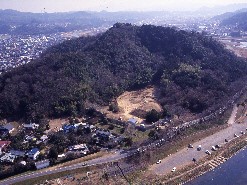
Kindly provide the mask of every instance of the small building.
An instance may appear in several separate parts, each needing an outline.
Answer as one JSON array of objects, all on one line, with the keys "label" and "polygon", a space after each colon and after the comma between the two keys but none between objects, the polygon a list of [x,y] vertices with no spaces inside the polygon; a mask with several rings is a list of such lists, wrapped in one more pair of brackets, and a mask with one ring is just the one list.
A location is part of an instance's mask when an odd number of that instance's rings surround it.
[{"label": "small building", "polygon": [[96,131],[96,135],[100,137],[109,138],[111,135],[112,134],[108,131],[98,130]]},{"label": "small building", "polygon": [[8,123],[2,127],[5,128],[8,132],[10,135],[14,130],[15,128],[14,127],[11,123]]},{"label": "small building", "polygon": [[27,124],[24,124],[23,127],[28,130],[33,130],[38,128],[39,126],[39,124],[31,123]]},{"label": "small building", "polygon": [[45,168],[49,166],[50,166],[50,162],[47,158],[46,160],[42,160],[42,161],[35,162],[35,166],[37,170]]},{"label": "small building", "polygon": [[21,161],[20,164],[24,166],[26,166],[27,162],[25,161]]},{"label": "small building", "polygon": [[27,154],[28,157],[34,160],[38,159],[37,158],[40,153],[39,149],[38,148],[34,148],[30,150]]},{"label": "small building", "polygon": [[82,153],[86,155],[89,151],[89,150],[86,144],[80,144],[78,145],[74,145],[69,147],[69,150],[72,151],[77,151],[84,152]]},{"label": "small building", "polygon": [[8,147],[11,142],[12,141],[0,141],[0,156],[4,150]]},{"label": "small building", "polygon": [[74,124],[75,128],[79,127],[80,126],[84,127],[88,124],[86,123],[81,122],[79,123]]},{"label": "small building", "polygon": [[75,126],[73,125],[66,125],[66,124],[62,126],[63,131],[66,133],[67,133],[74,130],[75,128]]},{"label": "small building", "polygon": [[48,139],[48,136],[46,135],[41,136],[40,138],[43,142]]},{"label": "small building", "polygon": [[18,157],[25,157],[25,152],[24,151],[16,150],[10,150],[10,154],[15,156]]},{"label": "small building", "polygon": [[135,125],[139,122],[134,118],[130,118],[127,122],[127,123],[133,125]]},{"label": "small building", "polygon": [[16,157],[13,155],[9,153],[6,153],[5,155],[0,158],[0,161],[3,162],[14,163]]}]

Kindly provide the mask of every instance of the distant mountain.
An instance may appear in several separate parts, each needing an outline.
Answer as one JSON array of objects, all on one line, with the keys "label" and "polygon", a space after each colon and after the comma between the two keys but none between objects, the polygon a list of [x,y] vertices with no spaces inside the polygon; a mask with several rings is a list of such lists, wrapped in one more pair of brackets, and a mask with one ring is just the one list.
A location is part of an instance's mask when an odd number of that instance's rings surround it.
[{"label": "distant mountain", "polygon": [[0,29],[0,33],[16,34],[20,35],[25,34],[25,35],[30,34],[30,35],[35,34],[45,34],[61,32],[70,31],[78,29],[91,28],[95,26],[103,25],[104,21],[91,14],[87,12],[77,12],[55,13],[39,13],[21,12],[13,10],[0,10]]},{"label": "distant mountain", "polygon": [[247,64],[245,60],[237,57],[229,51],[224,49],[223,45],[209,37],[204,36],[195,32],[188,32],[167,27],[144,25],[140,27],[129,24],[116,23],[111,29],[101,35],[70,40],[50,48],[36,61],[2,74],[0,78],[0,117],[7,117],[59,116],[82,114],[86,107],[93,105],[108,105],[110,101],[127,90],[141,89],[151,85],[161,88],[161,94],[159,101],[162,106],[166,106],[170,112],[181,115],[186,112],[196,113],[202,113],[223,103],[236,92],[242,88],[243,78],[247,73]]},{"label": "distant mountain", "polygon": [[245,12],[243,12],[237,13],[232,16],[231,16],[228,18],[222,20],[221,25],[228,26],[235,26],[240,29],[246,31],[247,31],[247,11]]},{"label": "distant mountain", "polygon": [[166,12],[159,11],[155,12],[136,12],[132,11],[120,12],[109,12],[105,11],[99,12],[87,12],[83,11],[75,12],[48,13],[39,13],[21,12],[13,10],[0,10],[0,34],[30,35],[39,34],[46,34],[62,32],[66,32],[76,30],[89,29],[94,27],[105,26],[109,26],[114,24],[117,22],[122,22],[135,23],[142,20],[151,19],[155,17],[162,17],[171,15],[170,13]]},{"label": "distant mountain", "polygon": [[210,7],[203,7],[196,11],[198,13],[202,15],[204,14],[205,15],[217,16],[218,15],[225,14],[226,12],[226,17],[230,12],[234,12],[237,11],[241,9],[246,9],[247,7],[247,3],[241,3],[237,4],[232,4],[220,6]]},{"label": "distant mountain", "polygon": [[227,12],[223,14],[219,15],[216,16],[211,19],[216,20],[223,21],[225,19],[231,18],[231,17],[235,15],[243,12],[247,12],[247,8],[242,8],[244,9],[240,9],[234,12]]}]

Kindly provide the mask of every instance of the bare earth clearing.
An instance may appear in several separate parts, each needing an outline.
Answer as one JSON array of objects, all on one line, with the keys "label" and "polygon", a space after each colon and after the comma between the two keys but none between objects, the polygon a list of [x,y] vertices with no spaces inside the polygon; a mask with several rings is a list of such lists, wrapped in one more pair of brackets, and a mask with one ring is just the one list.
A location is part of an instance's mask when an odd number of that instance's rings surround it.
[{"label": "bare earth clearing", "polygon": [[68,119],[52,119],[52,121],[51,119],[49,123],[50,127],[50,131],[56,131],[60,129],[61,127],[62,129],[62,124],[68,122]]},{"label": "bare earth clearing", "polygon": [[155,88],[151,87],[152,88],[148,88],[141,90],[128,92],[124,92],[122,95],[117,98],[117,102],[120,109],[120,113],[113,113],[109,111],[108,112],[108,107],[104,107],[102,111],[102,112],[106,113],[107,117],[117,119],[121,118],[126,121],[131,118],[136,118],[140,124],[143,120],[144,119],[133,115],[133,111],[140,110],[146,112],[151,110],[152,109],[159,111],[163,110],[156,100],[157,96],[155,92]]},{"label": "bare earth clearing", "polygon": [[224,45],[225,43],[226,49],[228,49],[234,52],[237,56],[247,58],[247,48],[244,48],[240,47],[240,41],[245,41],[245,43],[247,38],[222,38],[224,39],[220,39],[220,40]]}]

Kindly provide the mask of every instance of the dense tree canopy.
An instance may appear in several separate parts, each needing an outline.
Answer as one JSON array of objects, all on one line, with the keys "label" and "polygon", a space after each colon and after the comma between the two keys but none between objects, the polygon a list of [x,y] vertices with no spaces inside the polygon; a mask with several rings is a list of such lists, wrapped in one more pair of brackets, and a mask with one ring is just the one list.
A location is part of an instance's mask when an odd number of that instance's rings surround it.
[{"label": "dense tree canopy", "polygon": [[5,73],[0,76],[0,116],[3,117],[16,116],[14,117],[57,116],[74,115],[84,113],[85,108],[93,104],[104,105],[108,105],[111,100],[122,93],[127,90],[133,90],[145,87],[148,85],[158,85],[162,90],[162,96],[159,101],[163,104],[168,105],[175,105],[191,111],[195,113],[200,113],[212,105],[217,104],[223,98],[228,97],[239,89],[230,87],[232,83],[238,80],[246,75],[247,69],[246,61],[237,57],[229,51],[224,49],[223,45],[209,37],[207,37],[195,32],[188,32],[174,28],[146,25],[140,27],[127,24],[116,23],[111,29],[101,35],[91,37],[74,39],[50,48],[37,60],[28,64]]}]

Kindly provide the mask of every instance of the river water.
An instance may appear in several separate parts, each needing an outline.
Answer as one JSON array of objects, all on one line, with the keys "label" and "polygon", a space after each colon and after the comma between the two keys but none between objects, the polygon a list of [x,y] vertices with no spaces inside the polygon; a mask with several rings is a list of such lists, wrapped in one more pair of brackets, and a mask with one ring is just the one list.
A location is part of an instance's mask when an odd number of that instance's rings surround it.
[{"label": "river water", "polygon": [[186,185],[247,185],[247,150],[246,148],[242,150],[237,154],[224,163],[213,170],[201,176],[190,182],[186,183]]}]

